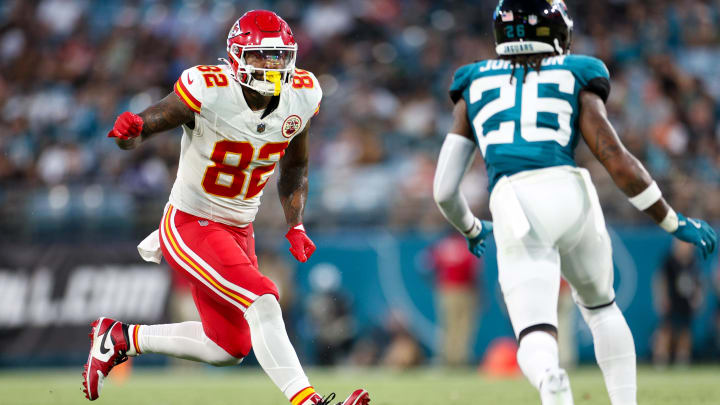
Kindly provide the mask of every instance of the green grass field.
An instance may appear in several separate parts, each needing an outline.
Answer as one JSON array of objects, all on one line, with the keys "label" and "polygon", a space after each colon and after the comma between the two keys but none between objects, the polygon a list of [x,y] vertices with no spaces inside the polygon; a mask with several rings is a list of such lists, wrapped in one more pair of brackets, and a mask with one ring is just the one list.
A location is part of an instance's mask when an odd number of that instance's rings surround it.
[{"label": "green grass field", "polygon": [[[371,393],[372,405],[504,404],[540,404],[537,394],[523,378],[505,379],[489,379],[470,370],[460,371],[428,368],[405,372],[397,372],[379,369],[359,370],[333,369],[310,369],[309,374],[312,383],[322,392],[334,391],[343,397],[354,388],[364,387]],[[283,405],[287,403],[260,369],[239,367],[234,369],[193,369],[189,371],[173,371],[169,369],[155,368],[137,370],[122,385],[111,379],[107,381],[97,404],[140,405],[148,404],[159,405]],[[640,405],[699,404],[720,404],[720,367],[698,367],[684,370],[655,371],[649,368],[639,369],[639,401]],[[0,404],[7,405],[23,404],[56,405],[88,403],[82,395],[80,372],[58,371],[5,371],[0,372]],[[595,368],[588,367],[573,371],[570,374],[576,405],[605,405],[609,403],[600,372]]]}]

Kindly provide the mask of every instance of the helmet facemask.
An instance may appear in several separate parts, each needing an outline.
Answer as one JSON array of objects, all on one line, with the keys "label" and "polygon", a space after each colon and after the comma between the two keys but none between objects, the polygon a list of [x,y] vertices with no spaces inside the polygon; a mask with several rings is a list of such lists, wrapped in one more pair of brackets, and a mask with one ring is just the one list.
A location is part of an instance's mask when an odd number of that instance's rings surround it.
[{"label": "helmet facemask", "polygon": [[[297,44],[286,45],[277,37],[279,44],[247,45],[232,44],[228,49],[228,53],[237,67],[235,77],[240,84],[267,96],[276,96],[280,95],[282,87],[290,83],[294,74],[297,49]],[[266,38],[262,42],[273,42],[274,38]]]}]

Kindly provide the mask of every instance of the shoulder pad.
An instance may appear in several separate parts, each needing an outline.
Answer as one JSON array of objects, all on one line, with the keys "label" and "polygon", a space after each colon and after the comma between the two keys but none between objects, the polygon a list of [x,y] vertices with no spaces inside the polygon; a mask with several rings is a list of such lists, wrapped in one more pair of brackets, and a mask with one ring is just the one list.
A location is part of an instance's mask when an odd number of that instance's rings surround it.
[{"label": "shoulder pad", "polygon": [[307,105],[307,110],[308,108],[314,117],[318,112],[323,93],[320,84],[318,80],[312,72],[302,69],[296,68],[292,81],[291,86],[294,92],[299,96],[303,103]]},{"label": "shoulder pad", "polygon": [[574,69],[576,74],[584,81],[588,81],[598,77],[603,77],[609,80],[610,76],[609,71],[605,64],[601,60],[594,57],[582,55],[568,55],[571,65]]},{"label": "shoulder pad", "polygon": [[175,92],[188,107],[197,113],[200,113],[203,103],[208,95],[208,89],[224,87],[228,87],[230,83],[228,75],[222,66],[210,65],[200,65],[184,70],[174,86]]},{"label": "shoulder pad", "polygon": [[455,73],[449,90],[449,94],[451,99],[453,103],[457,103],[460,99],[464,90],[468,87],[470,83],[472,78],[472,73],[475,71],[476,63],[461,66]]},{"label": "shoulder pad", "polygon": [[197,113],[200,113],[202,105],[202,91],[203,89],[201,72],[197,70],[198,66],[197,66],[184,70],[174,85],[174,91],[183,102],[192,110]]},{"label": "shoulder pad", "polygon": [[582,90],[586,90],[595,93],[607,102],[611,89],[609,80],[610,78],[609,70],[601,60],[594,57],[582,55],[568,55],[572,68],[575,75],[579,80]]}]

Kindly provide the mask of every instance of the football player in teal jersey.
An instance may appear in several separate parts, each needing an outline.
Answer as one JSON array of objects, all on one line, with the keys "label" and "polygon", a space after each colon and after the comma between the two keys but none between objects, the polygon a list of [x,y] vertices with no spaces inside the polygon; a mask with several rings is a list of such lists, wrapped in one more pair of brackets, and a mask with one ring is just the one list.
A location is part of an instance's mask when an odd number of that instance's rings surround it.
[{"label": "football player in teal jersey", "polygon": [[[611,244],[596,191],[587,171],[576,166],[573,151],[582,138],[633,205],[648,214],[665,230],[679,239],[696,245],[705,258],[716,249],[717,236],[707,223],[675,212],[666,202],[656,184],[640,162],[626,150],[608,119],[605,104],[610,92],[609,73],[603,62],[593,57],[569,54],[573,23],[562,0],[501,0],[494,14],[494,26],[498,59],[481,61],[461,67],[455,74],[450,90],[451,99],[455,103],[453,124],[440,152],[434,185],[434,197],[440,209],[449,222],[466,236],[471,251],[479,256],[485,250],[485,241],[493,231],[497,247],[499,279],[507,308],[519,345],[517,356],[520,367],[533,386],[539,390],[542,404],[573,404],[567,373],[559,367],[557,337],[557,302],[561,275],[571,284],[574,298],[593,335],[596,358],[603,374],[612,405],[636,405],[636,358],[632,333],[615,301]],[[481,221],[473,215],[459,189],[464,173],[474,158],[476,147],[482,152],[489,176],[490,206],[493,222]]]}]

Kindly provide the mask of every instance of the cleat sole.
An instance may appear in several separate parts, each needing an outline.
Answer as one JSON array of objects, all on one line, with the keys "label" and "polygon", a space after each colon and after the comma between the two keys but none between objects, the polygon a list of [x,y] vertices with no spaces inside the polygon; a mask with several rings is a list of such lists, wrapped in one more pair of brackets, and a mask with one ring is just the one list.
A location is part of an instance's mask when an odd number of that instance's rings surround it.
[{"label": "cleat sole", "polygon": [[92,362],[92,351],[94,344],[94,340],[96,332],[97,327],[101,324],[105,317],[101,317],[91,323],[91,330],[88,335],[90,339],[90,351],[87,362],[84,366],[82,375],[83,379],[83,392],[85,396],[88,400],[93,401],[98,398],[98,396],[92,397],[90,393],[89,380],[89,368]]}]

